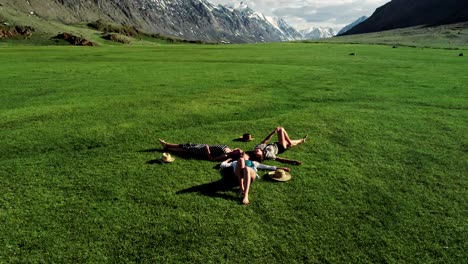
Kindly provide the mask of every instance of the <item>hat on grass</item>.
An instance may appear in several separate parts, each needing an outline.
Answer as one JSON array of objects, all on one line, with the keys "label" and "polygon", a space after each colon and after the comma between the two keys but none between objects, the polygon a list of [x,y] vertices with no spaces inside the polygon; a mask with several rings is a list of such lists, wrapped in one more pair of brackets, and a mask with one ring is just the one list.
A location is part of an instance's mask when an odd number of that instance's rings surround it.
[{"label": "hat on grass", "polygon": [[268,173],[271,178],[272,179],[278,181],[289,181],[291,178],[292,177],[290,173],[285,171],[286,170],[280,169],[275,170],[277,171],[272,171]]},{"label": "hat on grass", "polygon": [[251,134],[247,133],[246,133],[242,135],[243,136],[239,138],[240,141],[249,142],[247,141],[252,141],[254,139]]},{"label": "hat on grass", "polygon": [[173,162],[176,159],[174,158],[168,153],[164,152],[162,155],[162,158],[160,159],[162,162],[169,163]]}]

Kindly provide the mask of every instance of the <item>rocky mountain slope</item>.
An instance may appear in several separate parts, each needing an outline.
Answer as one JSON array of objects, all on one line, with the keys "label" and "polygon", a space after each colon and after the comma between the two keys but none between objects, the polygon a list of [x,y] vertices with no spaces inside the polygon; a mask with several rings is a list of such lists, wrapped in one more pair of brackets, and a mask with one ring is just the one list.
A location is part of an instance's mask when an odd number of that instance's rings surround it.
[{"label": "rocky mountain slope", "polygon": [[99,19],[123,25],[136,27],[149,33],[156,33],[191,40],[199,40],[217,42],[239,43],[244,42],[272,42],[298,39],[300,34],[287,24],[284,20],[268,18],[243,4],[233,7],[215,5],[205,0],[0,0],[0,5],[49,20],[56,20],[66,23],[79,23],[95,21]]},{"label": "rocky mountain slope", "polygon": [[363,16],[361,17],[344,27],[339,31],[337,35],[341,35],[347,32],[359,24],[365,21],[368,17],[367,16]]},{"label": "rocky mountain slope", "polygon": [[377,9],[372,16],[365,21],[356,26],[343,35],[353,34],[357,34],[381,31],[420,25],[440,25],[468,21],[468,0],[393,0]]}]

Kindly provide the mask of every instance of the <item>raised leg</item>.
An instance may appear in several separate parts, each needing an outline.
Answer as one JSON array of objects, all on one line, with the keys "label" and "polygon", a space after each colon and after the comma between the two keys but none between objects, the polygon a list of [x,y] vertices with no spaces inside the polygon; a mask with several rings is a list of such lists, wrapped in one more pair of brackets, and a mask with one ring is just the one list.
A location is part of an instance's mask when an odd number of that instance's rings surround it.
[{"label": "raised leg", "polygon": [[278,143],[282,145],[285,149],[292,147],[305,142],[305,137],[302,139],[295,140],[291,140],[288,134],[284,128],[282,127],[278,127],[277,126],[276,131],[278,138]]}]

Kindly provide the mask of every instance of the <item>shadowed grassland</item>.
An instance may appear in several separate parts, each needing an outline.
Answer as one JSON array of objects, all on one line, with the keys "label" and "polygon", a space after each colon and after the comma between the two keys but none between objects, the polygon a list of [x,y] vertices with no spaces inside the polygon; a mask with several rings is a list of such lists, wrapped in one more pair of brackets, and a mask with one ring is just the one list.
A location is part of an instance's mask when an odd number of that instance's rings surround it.
[{"label": "shadowed grassland", "polygon": [[[0,49],[0,182],[0,263],[181,263],[459,263],[466,259],[468,135],[467,58],[458,56],[459,51],[408,48],[393,49],[386,46],[319,44],[264,44],[260,45],[127,47],[4,47]],[[292,167],[293,180],[278,184],[264,178],[252,184],[251,205],[242,207],[237,191],[220,181],[221,175],[212,162],[178,158],[173,164],[159,164],[158,137],[173,142],[226,143],[232,147],[251,148],[278,125],[284,126],[294,139],[309,134],[309,141],[284,153],[283,157],[302,160],[304,165]],[[247,131],[257,139],[248,143],[231,141]]]},{"label": "shadowed grassland", "polygon": [[449,49],[465,49],[468,45],[468,22],[463,23],[451,24],[436,26],[421,26],[397,29],[373,33],[352,35],[336,37],[328,39],[321,40],[321,42],[334,43],[374,44],[396,45],[400,45],[412,47],[423,47]]}]

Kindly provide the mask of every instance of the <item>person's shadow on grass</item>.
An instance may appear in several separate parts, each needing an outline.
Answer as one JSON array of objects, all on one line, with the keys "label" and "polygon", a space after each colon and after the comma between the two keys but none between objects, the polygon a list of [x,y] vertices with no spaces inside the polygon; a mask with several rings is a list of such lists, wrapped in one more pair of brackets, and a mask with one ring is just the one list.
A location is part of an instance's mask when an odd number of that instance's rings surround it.
[{"label": "person's shadow on grass", "polygon": [[[196,186],[181,190],[176,192],[176,194],[197,193],[208,196],[212,197],[223,198],[229,200],[239,200],[239,195],[237,195],[238,190],[234,190],[238,185],[235,179],[235,175],[231,167],[220,170],[222,178],[217,181]],[[165,150],[153,148],[155,149],[151,149],[141,150],[138,152],[160,153],[162,154]],[[165,164],[160,158],[147,161],[146,164]],[[194,158],[189,155],[178,154],[177,157],[184,159],[190,159]],[[215,166],[214,165],[214,169],[219,169],[219,164]]]},{"label": "person's shadow on grass", "polygon": [[[237,190],[234,190],[235,187],[238,187],[234,175],[232,168],[221,169],[222,178],[217,181],[196,186],[181,190],[176,192],[176,194],[197,193],[210,197],[221,198],[229,200],[239,200],[239,196],[237,194]],[[218,164],[215,168],[219,166]]]}]

